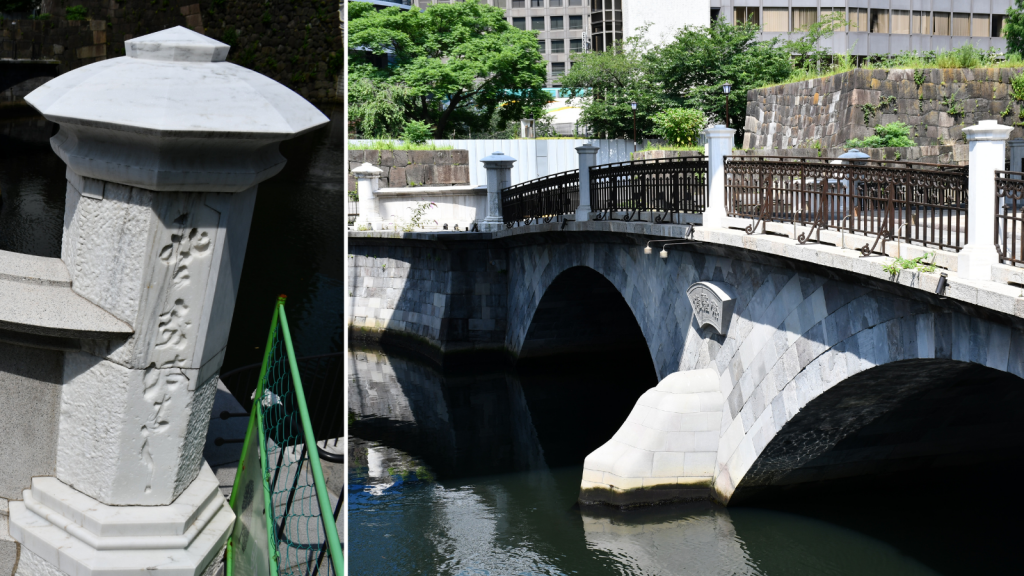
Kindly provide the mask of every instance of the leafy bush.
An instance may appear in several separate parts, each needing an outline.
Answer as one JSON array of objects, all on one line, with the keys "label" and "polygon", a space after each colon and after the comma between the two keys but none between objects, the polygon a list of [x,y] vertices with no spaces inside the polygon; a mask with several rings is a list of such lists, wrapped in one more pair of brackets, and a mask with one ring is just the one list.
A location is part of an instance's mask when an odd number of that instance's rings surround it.
[{"label": "leafy bush", "polygon": [[1020,73],[1011,78],[1011,95],[1015,101],[1024,101],[1024,73]]},{"label": "leafy bush", "polygon": [[88,20],[88,13],[86,8],[81,5],[74,5],[76,6],[71,6],[66,9],[66,17],[68,21],[83,21]]},{"label": "leafy bush", "polygon": [[412,120],[406,123],[402,136],[402,140],[416,144],[422,144],[433,135],[433,127],[425,122],[416,120]]},{"label": "leafy bush", "polygon": [[972,68],[980,66],[987,58],[987,54],[973,45],[974,44],[967,43],[951,51],[938,53],[935,59],[936,66],[940,68]]},{"label": "leafy bush", "polygon": [[846,142],[846,146],[850,148],[872,148],[895,147],[912,147],[917,145],[909,136],[911,127],[902,122],[893,122],[888,124],[875,126],[875,135],[862,139],[852,139]]},{"label": "leafy bush", "polygon": [[696,145],[700,132],[707,126],[707,118],[702,110],[682,108],[672,108],[659,113],[653,116],[654,133],[666,139],[671,146],[691,146]]}]

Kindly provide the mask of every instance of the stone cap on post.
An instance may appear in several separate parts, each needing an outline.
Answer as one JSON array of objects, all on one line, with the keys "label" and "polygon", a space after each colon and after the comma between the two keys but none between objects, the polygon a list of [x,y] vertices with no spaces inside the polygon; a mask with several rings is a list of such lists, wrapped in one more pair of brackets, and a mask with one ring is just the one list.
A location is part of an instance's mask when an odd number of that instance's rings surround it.
[{"label": "stone cap on post", "polygon": [[1008,139],[1013,129],[1012,127],[999,124],[996,120],[982,120],[976,125],[967,127],[962,130],[968,142],[977,141],[1004,141]]},{"label": "stone cap on post", "polygon": [[241,192],[280,172],[286,162],[277,150],[279,142],[303,134],[327,123],[329,118],[296,93],[264,75],[225,61],[229,46],[179,26],[126,41],[126,56],[98,62],[63,73],[24,98],[46,118],[60,125],[62,130],[50,141],[56,153],[80,176],[158,191]]},{"label": "stone cap on post", "polygon": [[490,155],[479,160],[483,163],[485,168],[510,168],[518,160],[510,156],[506,155],[499,151],[495,151]]},{"label": "stone cap on post", "polygon": [[356,179],[364,179],[379,178],[384,171],[368,162],[365,162],[358,167],[352,170],[351,173]]},{"label": "stone cap on post", "polygon": [[589,141],[575,148],[578,154],[595,154],[601,149]]}]

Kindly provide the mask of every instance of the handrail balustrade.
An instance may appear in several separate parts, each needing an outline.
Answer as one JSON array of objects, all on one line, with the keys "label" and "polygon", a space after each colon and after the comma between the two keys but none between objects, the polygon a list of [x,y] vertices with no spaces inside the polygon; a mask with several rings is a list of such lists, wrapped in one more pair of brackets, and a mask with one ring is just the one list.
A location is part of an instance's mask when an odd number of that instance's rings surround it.
[{"label": "handrail balustrade", "polygon": [[996,192],[995,225],[995,243],[1002,263],[1014,266],[1024,267],[1024,173],[1018,172],[996,171],[995,176]]},{"label": "handrail balustrade", "polygon": [[968,167],[906,162],[862,161],[850,164],[831,158],[795,158],[764,156],[727,157],[725,164],[726,211],[729,216],[754,219],[746,232],[753,233],[768,221],[810,226],[811,230],[797,237],[799,242],[820,241],[820,230],[844,230],[848,233],[873,236],[874,240],[859,249],[864,254],[884,252],[886,242],[900,236],[903,242],[958,252],[967,241]]},{"label": "handrail balustrade", "polygon": [[520,225],[526,225],[542,221],[546,223],[568,214],[574,214],[579,202],[579,170],[571,170],[530,180],[501,190],[502,219],[507,228]]},{"label": "handrail balustrade", "polygon": [[654,223],[674,223],[677,215],[683,213],[697,214],[703,212],[707,204],[708,190],[708,159],[704,156],[696,156],[621,162],[595,166],[590,168],[590,184],[592,207],[596,213],[595,220],[607,220],[642,221],[643,212],[651,213]]}]

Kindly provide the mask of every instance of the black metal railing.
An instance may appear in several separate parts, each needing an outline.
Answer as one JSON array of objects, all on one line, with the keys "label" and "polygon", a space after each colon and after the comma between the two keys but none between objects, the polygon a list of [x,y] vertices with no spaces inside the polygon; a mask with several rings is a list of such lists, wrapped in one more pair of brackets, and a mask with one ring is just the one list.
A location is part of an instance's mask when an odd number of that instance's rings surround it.
[{"label": "black metal railing", "polygon": [[995,243],[1003,263],[1016,266],[1024,266],[1024,173],[1017,172],[995,171],[996,195],[995,220]]},{"label": "black metal railing", "polygon": [[820,230],[842,230],[848,233],[873,236],[874,240],[860,249],[863,254],[884,252],[886,241],[900,237],[903,242],[958,252],[967,241],[968,167],[902,162],[860,161],[856,164],[839,163],[831,158],[793,158],[760,156],[726,158],[726,209],[729,216],[754,219],[747,229],[747,233],[754,233],[767,222],[780,222],[811,226],[811,230],[797,238],[802,243],[813,240],[820,241]]},{"label": "black metal railing", "polygon": [[505,226],[509,228],[518,225],[528,225],[533,223],[548,222],[565,215],[574,214],[579,204],[579,170],[572,170],[535,179],[506,188],[501,191],[502,215]]},{"label": "black metal railing", "polygon": [[592,210],[596,212],[595,220],[610,220],[614,219],[643,221],[643,213],[649,213],[655,223],[673,223],[676,215],[682,213],[702,213],[706,207],[708,191],[708,159],[703,156],[689,157],[643,160],[600,165],[590,168],[590,189]]}]

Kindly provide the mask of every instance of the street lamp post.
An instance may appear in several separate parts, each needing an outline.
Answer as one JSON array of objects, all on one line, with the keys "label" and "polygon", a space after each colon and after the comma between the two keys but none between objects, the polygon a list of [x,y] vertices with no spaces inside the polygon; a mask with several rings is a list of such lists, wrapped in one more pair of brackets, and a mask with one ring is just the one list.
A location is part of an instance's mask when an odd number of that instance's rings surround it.
[{"label": "street lamp post", "polygon": [[728,127],[729,120],[728,115],[728,110],[729,94],[731,90],[731,85],[727,80],[722,86],[725,97],[725,121],[724,123],[727,129]]},{"label": "street lamp post", "polygon": [[630,104],[632,109],[634,125],[633,129],[634,149],[634,154],[636,151],[636,118],[637,102],[632,100]]}]

